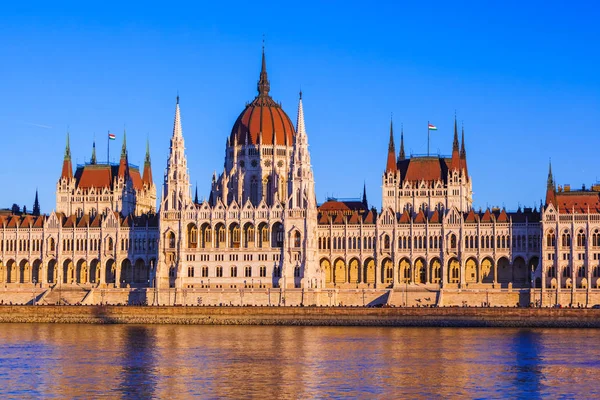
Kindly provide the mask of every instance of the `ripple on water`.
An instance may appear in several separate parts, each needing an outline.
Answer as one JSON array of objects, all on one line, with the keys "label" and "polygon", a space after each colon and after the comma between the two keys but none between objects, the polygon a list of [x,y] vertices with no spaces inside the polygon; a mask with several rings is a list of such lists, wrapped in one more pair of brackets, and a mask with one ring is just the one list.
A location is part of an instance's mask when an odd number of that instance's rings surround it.
[{"label": "ripple on water", "polygon": [[245,398],[249,397],[292,398],[336,397],[381,398],[399,397],[440,398],[455,396],[473,398],[506,397],[598,397],[597,378],[600,371],[600,331],[588,330],[406,328],[194,326],[3,324],[0,330],[0,397],[97,397],[103,395],[133,398],[185,398],[193,396],[208,398]]}]

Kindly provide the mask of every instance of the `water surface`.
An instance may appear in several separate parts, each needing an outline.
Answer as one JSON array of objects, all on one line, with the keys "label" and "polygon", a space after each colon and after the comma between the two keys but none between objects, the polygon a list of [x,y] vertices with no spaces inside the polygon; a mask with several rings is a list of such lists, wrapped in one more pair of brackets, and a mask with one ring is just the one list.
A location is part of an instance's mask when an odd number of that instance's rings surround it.
[{"label": "water surface", "polygon": [[339,397],[384,398],[400,397],[445,398],[449,396],[474,397],[571,397],[590,398],[599,396],[600,357],[600,330],[520,329],[296,327],[138,325],[108,325],[0,324],[0,397],[71,397],[186,398],[196,396],[207,398],[292,398]]}]

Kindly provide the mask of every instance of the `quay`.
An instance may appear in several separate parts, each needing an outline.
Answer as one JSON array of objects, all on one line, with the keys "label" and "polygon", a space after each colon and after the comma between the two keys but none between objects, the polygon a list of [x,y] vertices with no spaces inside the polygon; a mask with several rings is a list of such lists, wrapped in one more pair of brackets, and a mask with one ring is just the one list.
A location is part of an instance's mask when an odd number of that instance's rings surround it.
[{"label": "quay", "polygon": [[401,307],[348,307],[232,306],[225,307],[203,306],[134,306],[88,305],[73,306],[63,305],[15,306],[5,305],[0,307],[0,323],[69,323],[92,324],[178,324],[201,325],[271,325],[294,326],[368,326],[391,327],[502,327],[525,328],[600,328],[600,309],[539,308],[497,307],[486,308],[474,307],[407,308]]}]

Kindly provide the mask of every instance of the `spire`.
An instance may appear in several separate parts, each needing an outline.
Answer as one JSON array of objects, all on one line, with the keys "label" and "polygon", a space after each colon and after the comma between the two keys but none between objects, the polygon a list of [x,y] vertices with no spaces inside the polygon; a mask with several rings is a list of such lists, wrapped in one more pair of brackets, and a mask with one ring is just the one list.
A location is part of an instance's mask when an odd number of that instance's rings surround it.
[{"label": "spire", "polygon": [[265,97],[269,96],[270,85],[267,74],[266,67],[266,62],[264,44],[263,40],[262,55],[262,62],[260,76],[258,83],[257,89],[260,97]]},{"label": "spire", "polygon": [[386,172],[395,172],[397,171],[397,167],[395,157],[395,148],[393,134],[393,122],[394,121],[390,120],[390,133],[388,149],[388,154],[386,166]]},{"label": "spire", "polygon": [[451,165],[451,169],[454,170],[460,171],[461,169],[461,165],[458,136],[457,119],[455,113],[454,130],[454,134],[453,145]]},{"label": "spire", "polygon": [[153,182],[151,166],[151,162],[149,146],[149,140],[147,140],[146,147],[146,152],[144,166],[143,175],[142,180],[145,185],[146,183],[148,187],[152,186]]},{"label": "spire", "polygon": [[198,186],[196,182],[195,194],[194,201],[195,204],[198,204],[199,203],[198,198]]},{"label": "spire", "polygon": [[70,160],[71,158],[70,145],[70,141],[69,132],[67,132],[66,141],[65,153],[64,158],[66,161],[67,159]]},{"label": "spire", "polygon": [[362,201],[363,206],[368,209],[367,195],[366,190],[366,182],[364,182],[363,192]]},{"label": "spire", "polygon": [[67,132],[66,145],[64,157],[62,170],[61,175],[61,179],[67,179],[69,180],[73,178],[73,173],[72,169],[71,156],[69,138],[69,132]]},{"label": "spire", "polygon": [[549,162],[549,169],[547,181],[546,203],[547,206],[551,203],[552,203],[556,205],[556,200],[555,195],[556,197],[555,188],[555,183],[553,177],[552,169],[551,164],[551,159]]},{"label": "spire", "polygon": [[400,150],[398,158],[399,161],[405,160],[406,157],[405,156],[404,144],[403,135],[403,125],[401,125],[401,139]]},{"label": "spire", "polygon": [[173,136],[174,137],[181,138],[182,136],[181,120],[180,113],[179,99],[180,100],[179,94],[177,94],[176,101],[176,108],[174,121]]},{"label": "spire", "polygon": [[299,94],[298,111],[297,124],[296,128],[297,132],[297,135],[303,137],[306,135],[304,119],[303,107],[302,98],[302,91],[300,91]]},{"label": "spire", "polygon": [[123,143],[122,145],[121,158],[125,158],[127,157],[126,140],[126,130],[124,129]]},{"label": "spire", "polygon": [[35,216],[39,216],[40,214],[40,207],[38,199],[38,191],[36,187],[35,199],[34,201],[32,214]]},{"label": "spire", "polygon": [[462,124],[461,129],[462,130],[461,137],[461,145],[460,156],[462,159],[466,159],[465,138],[464,140],[464,124]]},{"label": "spire", "polygon": [[93,165],[97,163],[96,150],[95,141],[94,139],[93,145],[92,154],[90,162]]},{"label": "spire", "polygon": [[453,152],[456,151],[458,152],[459,150],[458,131],[457,128],[457,120],[456,115],[455,113],[454,130],[453,148]]}]

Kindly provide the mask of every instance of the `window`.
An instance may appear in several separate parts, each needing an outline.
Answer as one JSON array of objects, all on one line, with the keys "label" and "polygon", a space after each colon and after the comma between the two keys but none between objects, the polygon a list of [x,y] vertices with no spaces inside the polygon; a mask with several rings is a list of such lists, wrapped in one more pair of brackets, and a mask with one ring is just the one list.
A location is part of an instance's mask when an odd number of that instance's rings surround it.
[{"label": "window", "polygon": [[188,277],[194,277],[194,267],[190,267],[192,266],[188,267]]},{"label": "window", "polygon": [[169,232],[167,235],[168,244],[169,248],[175,248],[175,235],[173,232]]},{"label": "window", "polygon": [[300,278],[300,267],[298,266],[297,265],[294,269],[294,277],[298,278],[299,276]]},{"label": "window", "polygon": [[252,275],[252,267],[248,266],[246,267],[245,268],[245,277],[251,277]]},{"label": "window", "polygon": [[208,267],[204,266],[206,267],[202,267],[202,277],[208,277],[209,273],[208,275]]},{"label": "window", "polygon": [[223,277],[223,268],[222,266],[218,266],[216,269],[216,277]]},{"label": "window", "polygon": [[237,277],[237,268],[238,267],[235,266],[231,267],[231,277]]}]

